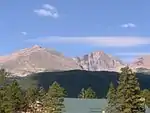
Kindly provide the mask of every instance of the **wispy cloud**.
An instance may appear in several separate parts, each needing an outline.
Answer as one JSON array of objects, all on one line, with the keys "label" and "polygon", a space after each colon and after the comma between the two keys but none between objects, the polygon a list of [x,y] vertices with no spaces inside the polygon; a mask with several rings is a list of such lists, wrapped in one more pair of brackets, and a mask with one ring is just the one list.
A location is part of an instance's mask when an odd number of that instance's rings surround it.
[{"label": "wispy cloud", "polygon": [[21,32],[22,35],[27,35],[27,32]]},{"label": "wispy cloud", "polygon": [[60,37],[52,36],[54,37],[50,37],[40,38],[30,39],[26,40],[27,42],[36,43],[54,43],[58,44],[56,43],[67,44],[85,44],[97,46],[102,46],[119,47],[128,47],[141,45],[150,44],[150,38],[140,37],[122,37],[124,36],[116,37],[93,37],[95,36],[91,37]]},{"label": "wispy cloud", "polygon": [[35,9],[34,12],[40,16],[47,16],[55,18],[58,18],[59,16],[57,9],[55,7],[48,4],[45,4],[41,7],[43,8],[37,9]]},{"label": "wispy cloud", "polygon": [[136,25],[132,23],[128,23],[126,24],[122,24],[121,27],[124,28],[135,28],[136,26]]},{"label": "wispy cloud", "polygon": [[115,53],[115,55],[122,56],[139,56],[150,55],[150,52],[122,52],[120,53]]}]

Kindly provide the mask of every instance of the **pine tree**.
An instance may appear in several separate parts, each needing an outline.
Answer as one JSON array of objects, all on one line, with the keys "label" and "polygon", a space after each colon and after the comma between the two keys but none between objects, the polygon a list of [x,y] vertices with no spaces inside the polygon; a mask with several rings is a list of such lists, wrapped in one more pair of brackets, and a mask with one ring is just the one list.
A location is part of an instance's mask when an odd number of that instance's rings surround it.
[{"label": "pine tree", "polygon": [[10,102],[12,106],[14,112],[21,111],[24,106],[24,102],[25,102],[24,98],[23,93],[17,81],[15,79],[8,87],[7,92],[8,90],[7,94],[8,98],[10,95]]},{"label": "pine tree", "polygon": [[46,93],[43,87],[40,87],[38,90],[38,94],[37,99],[39,103],[38,102],[39,106],[39,109],[42,111],[38,112],[36,113],[44,113],[45,111],[44,107],[44,103],[45,99],[44,101],[46,94]]},{"label": "pine tree", "polygon": [[8,78],[10,75],[10,73],[8,71],[7,73],[5,69],[0,69],[0,86],[1,86],[5,85],[3,84],[6,83],[7,76]]},{"label": "pine tree", "polygon": [[66,92],[64,88],[63,88],[56,82],[54,82],[49,88],[49,89],[45,97],[44,106],[45,110],[49,112],[47,113],[62,113],[62,111],[63,111],[65,107],[63,103],[64,101],[64,97],[66,96]]},{"label": "pine tree", "polygon": [[7,92],[8,86],[4,86],[0,88],[0,113],[11,113],[13,110],[12,104],[10,103],[11,99],[10,101],[10,96],[8,97],[7,95],[9,94]]},{"label": "pine tree", "polygon": [[144,89],[141,93],[141,95],[145,100],[146,105],[150,108],[150,90],[146,89]]},{"label": "pine tree", "polygon": [[82,99],[86,98],[85,94],[86,92],[84,88],[82,88],[80,94],[79,93],[78,98],[84,98]]},{"label": "pine tree", "polygon": [[19,86],[15,80],[11,83],[10,84],[7,80],[7,77],[11,76],[10,75],[10,73],[6,72],[5,69],[0,69],[0,113],[12,113],[20,110],[22,106],[23,98],[21,90]]},{"label": "pine tree", "polygon": [[92,99],[96,98],[96,94],[92,89],[90,86],[86,91],[87,98]]},{"label": "pine tree", "polygon": [[46,94],[46,93],[43,87],[40,87],[38,91],[38,95],[37,100],[41,102],[43,102],[44,98]]},{"label": "pine tree", "polygon": [[14,113],[18,112],[22,110],[24,106],[24,100],[25,102],[23,95],[23,93],[17,82],[17,81],[14,80],[12,83],[8,84],[7,84],[1,88],[0,93],[1,102],[0,103],[0,112],[5,113]]},{"label": "pine tree", "polygon": [[118,113],[116,107],[116,90],[112,82],[111,81],[107,95],[108,105],[106,109],[106,113]]},{"label": "pine tree", "polygon": [[[26,99],[24,107],[24,112],[28,112],[26,111],[30,112],[39,113],[43,113],[43,111],[39,112],[37,112],[37,108],[38,109],[42,109],[43,105],[43,101],[44,99],[45,93],[44,89],[40,87],[41,88],[38,88],[32,85],[31,87],[26,90],[25,90],[24,94],[25,93],[24,97],[25,95],[25,101]],[[35,106],[38,106],[39,104],[39,107],[38,108]]]},{"label": "pine tree", "polygon": [[89,89],[88,87],[85,91],[84,87],[82,90],[81,88],[81,91],[78,97],[81,98],[88,99],[92,99],[96,98],[96,94],[92,89],[90,86]]},{"label": "pine tree", "polygon": [[26,99],[30,104],[35,103],[36,99],[37,101],[38,95],[38,89],[35,87],[31,87],[27,89],[26,94]]},{"label": "pine tree", "polygon": [[116,106],[117,110],[121,112],[122,111],[124,107],[123,108],[124,102],[125,100],[124,95],[126,92],[125,88],[126,82],[126,77],[128,73],[127,71],[126,73],[127,68],[126,70],[126,66],[125,68],[121,68],[121,72],[119,76],[119,80],[116,94],[117,98],[116,96],[116,102],[117,102]]},{"label": "pine tree", "polygon": [[128,68],[130,67],[124,67],[126,68],[122,68],[121,71],[119,79],[119,83],[117,89],[117,108],[119,112],[120,113],[144,113],[145,111],[145,105],[143,99],[142,101],[142,97],[140,93],[140,89],[138,81],[136,77],[136,74],[132,72],[132,70]]},{"label": "pine tree", "polygon": [[26,99],[25,107],[25,111],[34,111],[36,110],[32,107],[30,107],[36,104],[36,101],[38,97],[38,89],[35,87],[31,87],[29,88],[25,91],[25,101]]}]

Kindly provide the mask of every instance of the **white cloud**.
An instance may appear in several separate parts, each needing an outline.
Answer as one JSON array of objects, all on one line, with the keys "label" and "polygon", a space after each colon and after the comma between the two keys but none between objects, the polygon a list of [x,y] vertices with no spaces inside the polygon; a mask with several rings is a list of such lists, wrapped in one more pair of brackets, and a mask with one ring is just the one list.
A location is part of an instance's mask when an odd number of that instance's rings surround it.
[{"label": "white cloud", "polygon": [[150,52],[120,52],[122,53],[117,53],[114,55],[123,56],[139,56],[150,55]]},{"label": "white cloud", "polygon": [[122,24],[121,27],[124,28],[135,28],[136,26],[136,25],[132,23],[128,23],[126,24]]},{"label": "white cloud", "polygon": [[140,37],[122,37],[124,36],[116,37],[60,37],[52,36],[54,37],[49,37],[41,38],[31,39],[27,40],[27,42],[38,43],[55,43],[72,44],[85,44],[97,46],[101,46],[118,47],[128,47],[141,45],[150,44],[150,38]]},{"label": "white cloud", "polygon": [[22,35],[27,35],[27,32],[21,32]]},{"label": "white cloud", "polygon": [[43,7],[44,9],[55,10],[56,10],[56,8],[48,4],[44,4]]},{"label": "white cloud", "polygon": [[44,4],[41,9],[35,9],[34,12],[38,14],[40,16],[47,16],[55,18],[58,18],[59,16],[57,9],[55,7],[48,4]]}]

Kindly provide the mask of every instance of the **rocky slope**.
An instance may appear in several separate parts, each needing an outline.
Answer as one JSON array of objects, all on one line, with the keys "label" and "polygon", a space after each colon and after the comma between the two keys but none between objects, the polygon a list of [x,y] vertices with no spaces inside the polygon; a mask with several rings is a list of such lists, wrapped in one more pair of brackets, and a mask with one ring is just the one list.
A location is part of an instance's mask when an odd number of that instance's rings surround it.
[{"label": "rocky slope", "polygon": [[60,53],[53,50],[48,49],[40,47],[41,46],[36,45],[30,48],[23,49],[8,56],[4,56],[0,57],[0,61],[1,67],[6,69],[12,73],[16,74],[14,75],[19,75],[24,76],[31,73],[43,71],[53,71],[68,70],[81,69],[73,59],[69,58],[68,58],[64,56]]},{"label": "rocky slope", "polygon": [[142,71],[148,71],[150,68],[150,55],[146,55],[144,56],[138,57],[135,61],[130,64],[130,67],[135,70]]},{"label": "rocky slope", "polygon": [[93,52],[89,54],[82,56],[84,57],[79,57],[75,58],[76,62],[80,65],[80,68],[81,66],[83,70],[94,71],[119,71],[121,67],[123,67],[126,65],[122,63],[123,62],[118,59],[112,56],[108,55],[101,51],[95,51],[97,52]]}]

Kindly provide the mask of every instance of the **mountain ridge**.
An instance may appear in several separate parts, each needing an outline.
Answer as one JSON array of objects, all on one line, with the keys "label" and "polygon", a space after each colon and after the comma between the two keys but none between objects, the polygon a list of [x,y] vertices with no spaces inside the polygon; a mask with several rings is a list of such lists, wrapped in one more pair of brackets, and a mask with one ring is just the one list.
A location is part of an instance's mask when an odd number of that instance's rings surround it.
[{"label": "mountain ridge", "polygon": [[136,71],[137,68],[144,69],[150,69],[150,64],[148,60],[150,57],[142,57],[136,60],[128,65],[118,58],[109,54],[107,54],[103,51],[94,51],[90,53],[86,54],[82,56],[76,57],[72,57],[74,58],[64,56],[62,53],[57,51],[53,49],[44,48],[38,45],[35,45],[29,48],[20,49],[19,51],[14,52],[9,55],[5,56],[0,56],[0,60],[1,68],[4,68],[9,71],[15,75],[20,76],[26,76],[32,73],[34,73],[46,71],[52,72],[55,71],[74,70],[79,69],[77,70],[97,71],[110,71],[119,72],[120,70],[120,68],[127,66],[127,65]]},{"label": "mountain ridge", "polygon": [[65,70],[80,69],[80,67],[70,58],[64,56],[60,53],[54,51],[54,50],[43,48],[39,46],[35,45],[30,48],[20,49],[22,50],[13,53],[7,56],[0,57],[1,65],[1,67],[6,69],[12,73],[17,74],[15,75],[20,75],[25,76],[31,73],[34,73],[44,71],[54,71]]}]

